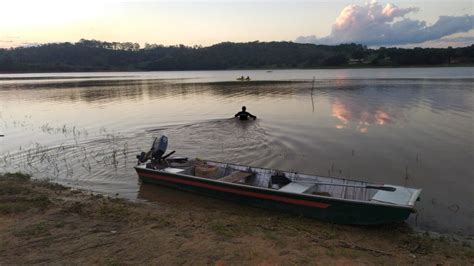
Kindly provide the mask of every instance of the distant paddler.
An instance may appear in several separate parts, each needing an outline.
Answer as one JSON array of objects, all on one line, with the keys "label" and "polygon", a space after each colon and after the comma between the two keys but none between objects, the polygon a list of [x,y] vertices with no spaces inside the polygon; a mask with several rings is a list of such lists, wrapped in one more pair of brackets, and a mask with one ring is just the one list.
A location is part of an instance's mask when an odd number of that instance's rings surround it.
[{"label": "distant paddler", "polygon": [[242,81],[250,81],[250,77],[248,76],[246,77],[242,76],[238,78],[237,79],[237,80]]},{"label": "distant paddler", "polygon": [[244,106],[242,106],[242,111],[238,112],[234,117],[239,117],[240,120],[248,120],[248,117],[250,117],[254,119],[255,121],[256,117],[256,116],[253,115],[246,111],[246,107]]}]

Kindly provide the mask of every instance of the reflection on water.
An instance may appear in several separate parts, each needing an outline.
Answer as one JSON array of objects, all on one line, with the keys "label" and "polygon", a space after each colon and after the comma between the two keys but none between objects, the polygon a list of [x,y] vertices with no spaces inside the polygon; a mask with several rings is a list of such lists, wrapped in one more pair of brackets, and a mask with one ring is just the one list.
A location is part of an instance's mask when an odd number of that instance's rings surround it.
[{"label": "reflection on water", "polygon": [[[100,72],[93,78],[83,79],[79,76],[58,76],[54,79],[27,77],[19,81],[0,77],[0,134],[6,134],[0,141],[0,171],[22,171],[32,173],[39,178],[50,178],[69,185],[135,199],[139,194],[139,185],[134,170],[135,156],[139,151],[148,150],[154,137],[164,133],[169,136],[171,149],[182,155],[294,171],[344,177],[423,188],[422,199],[419,203],[418,226],[424,229],[473,235],[474,202],[472,182],[473,174],[471,164],[473,160],[472,122],[474,97],[472,91],[472,81],[463,74],[453,75],[448,79],[438,79],[439,70],[419,69],[406,74],[405,70],[385,70],[375,78],[360,70],[336,72],[318,70],[323,78],[316,80],[313,91],[311,81],[314,72],[309,77],[307,71],[248,72],[251,77],[261,76],[276,80],[295,78],[290,82],[208,82],[228,80],[235,72],[201,72],[194,74],[207,83],[189,83],[192,74],[167,73],[162,75],[176,79],[168,82],[159,74],[124,74],[128,78],[106,77]],[[231,118],[244,105],[259,119],[242,122]],[[422,79],[387,79],[389,71],[395,76],[426,77]],[[460,73],[470,73],[473,69],[465,68]],[[361,79],[346,79],[360,75]],[[340,74],[343,79],[333,79]]]},{"label": "reflection on water", "polygon": [[352,126],[355,130],[361,133],[367,133],[369,128],[373,125],[381,126],[393,123],[402,119],[403,119],[402,114],[398,111],[386,109],[384,106],[370,105],[360,105],[360,103],[348,101],[347,100],[335,97],[331,102],[332,116],[339,120],[335,127],[338,129],[344,129]]}]

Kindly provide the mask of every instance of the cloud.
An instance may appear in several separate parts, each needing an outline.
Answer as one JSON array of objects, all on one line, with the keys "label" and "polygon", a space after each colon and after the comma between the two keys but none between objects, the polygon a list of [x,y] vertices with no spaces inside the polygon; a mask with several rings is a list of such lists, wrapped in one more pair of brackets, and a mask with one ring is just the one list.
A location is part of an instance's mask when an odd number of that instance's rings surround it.
[{"label": "cloud", "polygon": [[435,40],[427,41],[420,44],[415,44],[397,45],[397,47],[406,48],[420,47],[443,48],[450,47],[448,46],[455,47],[464,47],[474,45],[474,29],[466,33],[459,33],[451,35]]},{"label": "cloud", "polygon": [[330,35],[320,38],[314,36],[299,36],[295,42],[304,43],[326,44],[330,45],[344,43],[358,43],[370,46],[393,45],[416,43],[422,43],[427,41],[436,40],[449,35],[462,32],[467,32],[474,28],[474,16],[470,15],[458,16],[441,16],[433,25],[429,25],[424,21],[407,19],[405,15],[419,11],[417,7],[401,8],[393,4],[389,3],[384,6],[375,2],[372,2],[362,6],[358,5],[349,5],[343,9],[333,25]]},{"label": "cloud", "polygon": [[437,42],[452,42],[469,43],[474,43],[474,36],[464,36],[466,37],[462,37],[446,38],[442,38],[444,39],[437,40]]},{"label": "cloud", "polygon": [[18,46],[18,44],[22,42],[21,38],[19,36],[9,35],[0,35],[0,49],[5,48],[9,48],[13,47]]},{"label": "cloud", "polygon": [[28,47],[34,47],[42,45],[41,43],[35,42],[16,42],[13,40],[0,40],[0,49],[18,48],[21,47],[27,48]]}]

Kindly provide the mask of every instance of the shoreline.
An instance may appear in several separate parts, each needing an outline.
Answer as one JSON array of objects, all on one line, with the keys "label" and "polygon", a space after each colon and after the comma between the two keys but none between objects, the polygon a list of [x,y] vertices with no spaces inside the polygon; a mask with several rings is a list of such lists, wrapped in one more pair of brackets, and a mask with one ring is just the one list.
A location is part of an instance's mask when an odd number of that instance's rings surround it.
[{"label": "shoreline", "polygon": [[0,245],[0,264],[67,263],[119,264],[124,263],[173,264],[213,264],[217,265],[238,264],[385,264],[431,263],[474,264],[474,249],[472,243],[442,236],[435,238],[427,234],[417,233],[404,224],[367,227],[330,224],[311,219],[291,216],[269,211],[208,199],[196,204],[191,196],[178,199],[166,196],[173,191],[156,186],[148,186],[140,190],[139,200],[133,201],[108,197],[43,181],[30,179],[27,175],[18,173],[0,175],[0,237],[3,241]]},{"label": "shoreline", "polygon": [[168,72],[191,71],[254,71],[258,70],[265,71],[292,70],[333,70],[356,69],[392,69],[415,68],[445,68],[468,67],[474,67],[474,64],[442,64],[438,65],[411,65],[395,66],[389,65],[385,66],[365,65],[352,65],[329,67],[328,66],[322,67],[300,68],[254,68],[238,68],[216,69],[191,69],[169,70],[151,70],[129,69],[103,70],[97,69],[93,70],[63,71],[38,71],[34,72],[28,71],[16,71],[11,72],[5,71],[0,71],[0,74],[41,74],[52,73],[56,74],[61,73],[123,73],[130,72],[128,73],[141,72]]}]

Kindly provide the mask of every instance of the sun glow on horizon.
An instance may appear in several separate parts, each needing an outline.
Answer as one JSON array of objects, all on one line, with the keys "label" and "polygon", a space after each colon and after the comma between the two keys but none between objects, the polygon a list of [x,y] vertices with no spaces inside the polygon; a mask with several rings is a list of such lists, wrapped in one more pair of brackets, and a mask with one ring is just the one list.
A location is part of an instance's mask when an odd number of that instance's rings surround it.
[{"label": "sun glow on horizon", "polygon": [[[196,1],[184,0],[85,0],[79,1],[41,0],[6,0],[1,3],[0,30],[0,49],[41,43],[62,42],[75,42],[82,38],[106,41],[149,43],[168,45],[180,44],[206,46],[226,41],[236,42],[263,41],[293,41],[303,34],[314,34],[321,37],[330,35],[332,26],[349,23],[342,20],[341,13],[349,12],[353,1],[279,0],[275,1],[265,0],[252,1],[248,0],[200,0]],[[384,14],[390,14],[406,10],[413,10],[419,6],[422,11],[412,15],[429,22],[434,22],[441,15],[455,16],[474,13],[469,2],[457,1],[451,4],[436,5],[417,1],[407,3],[394,0],[400,8],[396,10],[395,6],[384,0]],[[429,45],[456,46],[448,41],[431,44]],[[460,37],[474,36],[462,33]]]}]

